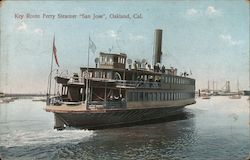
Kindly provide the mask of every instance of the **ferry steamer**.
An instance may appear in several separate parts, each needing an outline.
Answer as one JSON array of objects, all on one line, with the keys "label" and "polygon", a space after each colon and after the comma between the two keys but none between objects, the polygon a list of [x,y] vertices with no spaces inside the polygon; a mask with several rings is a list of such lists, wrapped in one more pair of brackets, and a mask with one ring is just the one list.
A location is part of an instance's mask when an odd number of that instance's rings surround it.
[{"label": "ferry steamer", "polygon": [[[173,68],[167,69],[161,63],[162,30],[155,30],[154,65],[150,66],[144,59],[140,62],[127,59],[127,55],[122,53],[117,54],[100,52],[100,57],[96,60],[96,64],[95,68],[84,67],[80,68],[80,75],[75,74],[70,78],[59,76],[54,77],[61,87],[59,96],[49,96],[47,102],[46,111],[54,113],[55,119],[55,128],[60,129],[66,126],[85,128],[89,129],[116,125],[129,124],[163,118],[179,113],[185,106],[195,103],[195,80],[187,77],[187,74],[177,76],[177,69]],[[125,66],[127,61],[128,67]]]}]

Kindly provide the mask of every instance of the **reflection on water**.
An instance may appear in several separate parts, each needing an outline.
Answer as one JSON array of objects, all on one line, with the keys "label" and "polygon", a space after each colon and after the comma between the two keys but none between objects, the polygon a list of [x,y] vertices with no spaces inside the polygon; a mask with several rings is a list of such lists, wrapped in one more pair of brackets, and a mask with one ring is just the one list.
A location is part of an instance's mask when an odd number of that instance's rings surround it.
[{"label": "reflection on water", "polygon": [[226,97],[213,97],[209,100],[197,99],[197,103],[186,108],[182,114],[168,118],[163,121],[158,121],[153,124],[141,125],[119,128],[108,129],[91,131],[87,130],[80,130],[69,128],[63,131],[59,131],[53,130],[53,114],[43,111],[44,103],[40,102],[33,102],[30,100],[18,100],[12,103],[6,104],[1,104],[0,109],[0,154],[3,159],[175,159],[188,159],[192,160],[209,159],[245,159],[249,154],[250,143],[249,140],[248,116],[249,111],[247,97],[237,100],[233,100]]}]

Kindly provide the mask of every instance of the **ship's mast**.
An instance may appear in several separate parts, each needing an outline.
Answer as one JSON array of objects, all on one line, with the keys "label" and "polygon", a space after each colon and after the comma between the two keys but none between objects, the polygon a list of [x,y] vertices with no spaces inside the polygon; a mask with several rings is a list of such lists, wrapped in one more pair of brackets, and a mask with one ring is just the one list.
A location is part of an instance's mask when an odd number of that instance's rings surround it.
[{"label": "ship's mast", "polygon": [[[51,57],[51,65],[49,77],[49,82],[47,83],[49,83],[47,91],[47,105],[50,105],[50,101],[51,89],[52,73],[53,67],[53,53],[54,55],[53,50],[52,48]],[[55,39],[55,34],[54,37]],[[54,43],[54,38],[53,41]]]},{"label": "ship's mast", "polygon": [[88,93],[89,87],[88,85],[89,81],[89,71],[88,73],[89,67],[89,55],[90,41],[90,37],[89,35],[89,40],[88,53],[87,68],[86,81],[85,96],[85,109],[88,110],[88,105],[89,91]]}]

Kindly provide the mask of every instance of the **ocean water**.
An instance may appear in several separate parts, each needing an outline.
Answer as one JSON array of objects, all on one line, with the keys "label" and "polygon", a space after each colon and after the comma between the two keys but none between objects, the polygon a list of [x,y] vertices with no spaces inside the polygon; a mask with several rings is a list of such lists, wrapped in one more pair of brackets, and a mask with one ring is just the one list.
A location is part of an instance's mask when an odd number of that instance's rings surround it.
[{"label": "ocean water", "polygon": [[211,99],[205,100],[197,98],[197,103],[186,107],[181,115],[166,120],[158,123],[133,126],[128,127],[97,130],[83,130],[71,128],[61,131],[53,130],[54,121],[52,113],[48,113],[43,110],[45,106],[45,102],[34,102],[30,99],[20,99],[8,104],[0,104],[0,157],[4,160],[8,160],[51,159],[95,159],[108,159],[133,159],[137,160],[139,159],[190,160],[245,160],[250,154],[249,106],[249,102],[245,96],[240,99],[230,99],[227,97],[212,97]]}]

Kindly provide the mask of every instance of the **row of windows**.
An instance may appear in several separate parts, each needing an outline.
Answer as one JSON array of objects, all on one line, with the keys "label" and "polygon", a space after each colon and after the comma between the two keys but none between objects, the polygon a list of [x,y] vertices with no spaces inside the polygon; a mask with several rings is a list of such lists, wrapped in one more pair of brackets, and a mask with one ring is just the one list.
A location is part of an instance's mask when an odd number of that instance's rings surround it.
[{"label": "row of windows", "polygon": [[194,98],[195,96],[196,95],[192,92],[187,92],[183,93],[177,92],[128,92],[128,101],[160,101],[177,100],[181,100],[185,99]]},{"label": "row of windows", "polygon": [[113,64],[114,62],[117,63],[125,64],[125,58],[123,57],[117,57],[109,56],[105,55],[107,56],[101,56],[101,64]]},{"label": "row of windows", "polygon": [[105,78],[112,79],[112,72],[110,71],[107,72],[103,71],[95,71],[93,76],[96,78]]},{"label": "row of windows", "polygon": [[177,77],[170,77],[166,76],[165,79],[165,83],[181,84],[193,84],[196,82],[192,79],[189,79]]},{"label": "row of windows", "polygon": [[137,77],[137,80],[147,81],[151,81],[162,82],[170,84],[191,84],[191,85],[195,84],[195,80],[181,77],[169,76],[162,76],[154,75],[156,76],[148,75],[141,75]]}]

